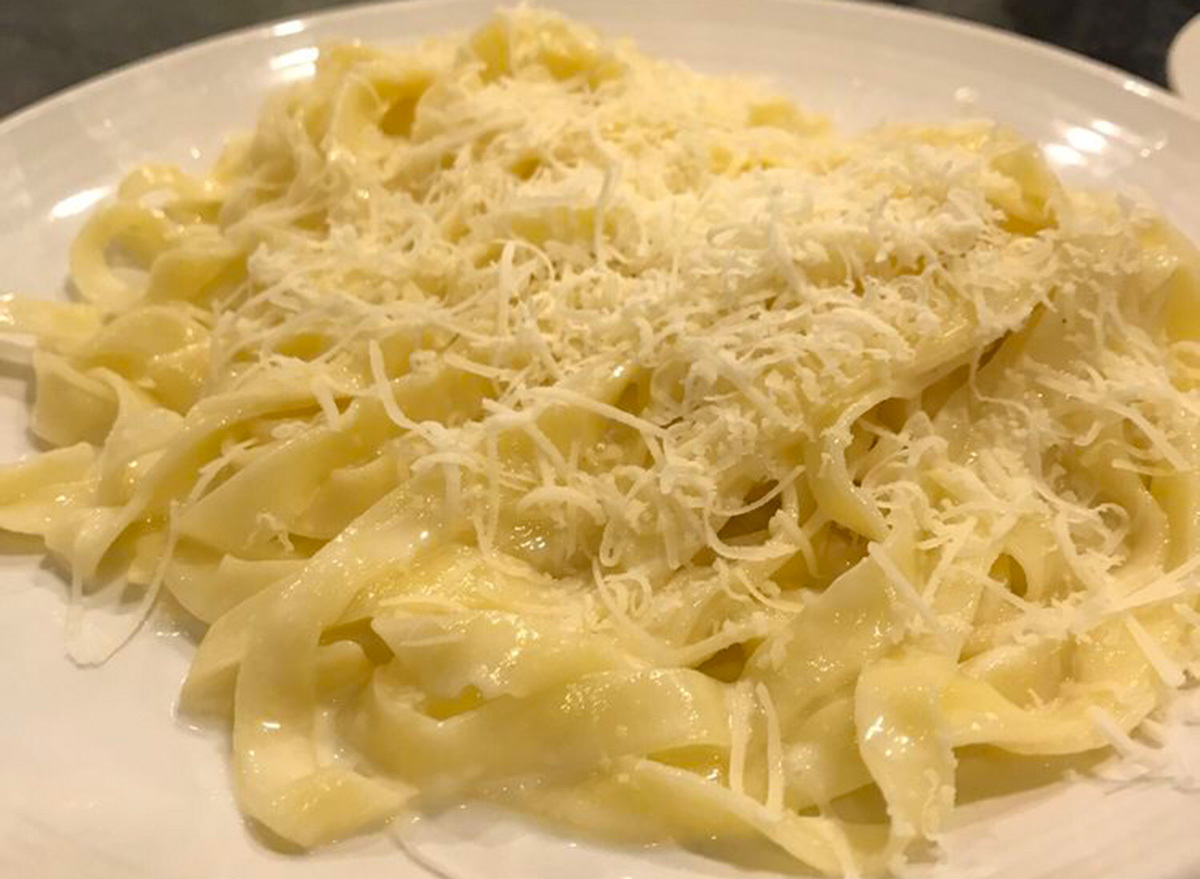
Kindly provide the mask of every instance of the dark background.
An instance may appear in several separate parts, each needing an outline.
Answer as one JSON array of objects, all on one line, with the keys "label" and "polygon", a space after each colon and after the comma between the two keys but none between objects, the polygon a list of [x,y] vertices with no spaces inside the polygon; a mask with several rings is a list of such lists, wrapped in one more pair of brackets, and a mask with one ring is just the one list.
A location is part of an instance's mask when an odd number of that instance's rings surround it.
[{"label": "dark background", "polygon": [[[324,8],[351,5],[350,0],[0,0],[0,116],[81,80],[145,56],[227,30]],[[910,6],[977,21],[1036,37],[1116,66],[1160,84],[1165,84],[1164,59],[1172,37],[1200,8],[1200,0],[895,0],[894,5]]]}]

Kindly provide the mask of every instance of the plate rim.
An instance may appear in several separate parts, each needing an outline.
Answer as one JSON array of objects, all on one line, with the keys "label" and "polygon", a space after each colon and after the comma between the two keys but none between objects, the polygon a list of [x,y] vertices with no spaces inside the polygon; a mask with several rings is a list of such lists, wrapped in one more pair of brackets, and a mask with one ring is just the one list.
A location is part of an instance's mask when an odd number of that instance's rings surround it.
[{"label": "plate rim", "polygon": [[[934,11],[894,5],[877,0],[761,0],[767,4],[836,11],[842,15],[901,20],[952,34],[968,35],[1014,51],[1072,67],[1125,92],[1133,91],[1137,98],[1151,102],[1160,109],[1200,126],[1200,110],[1175,93],[1138,75],[1065,48],[986,23],[953,17]],[[204,53],[218,44],[233,45],[284,38],[272,32],[283,22],[302,22],[302,31],[311,29],[314,23],[325,23],[390,8],[398,10],[469,5],[480,0],[369,0],[292,16],[285,16],[220,32],[138,58],[60,89],[0,118],[0,138],[103,89],[137,77],[159,65]],[[534,0],[534,6],[558,11],[557,0]]]}]

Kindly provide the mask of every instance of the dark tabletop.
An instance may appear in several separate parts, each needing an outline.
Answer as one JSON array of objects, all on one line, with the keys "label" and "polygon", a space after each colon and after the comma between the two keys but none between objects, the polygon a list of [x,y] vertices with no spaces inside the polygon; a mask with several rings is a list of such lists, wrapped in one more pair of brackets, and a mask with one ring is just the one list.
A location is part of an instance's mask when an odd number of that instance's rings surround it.
[{"label": "dark tabletop", "polygon": [[[81,80],[142,57],[230,29],[328,7],[349,5],[349,0],[0,0],[0,117]],[[1191,16],[1200,12],[1200,0],[895,0],[895,4],[921,8],[1017,31],[1103,61],[1164,85],[1165,54],[1172,38]]]}]

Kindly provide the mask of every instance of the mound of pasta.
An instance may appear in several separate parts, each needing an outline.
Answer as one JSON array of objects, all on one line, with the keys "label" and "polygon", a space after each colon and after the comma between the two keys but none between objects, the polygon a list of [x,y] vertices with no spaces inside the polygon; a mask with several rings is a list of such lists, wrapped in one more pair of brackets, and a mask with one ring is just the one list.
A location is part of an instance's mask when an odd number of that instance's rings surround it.
[{"label": "mound of pasta", "polygon": [[1064,190],[1030,144],[988,122],[886,127],[846,139],[765,85],[654,60],[545,12],[503,12],[472,35],[390,52],[351,44],[322,50],[314,76],[270,98],[252,135],[232,143],[206,177],[155,164],[135,170],[85,225],[70,254],[77,303],[4,300],[3,332],[35,336],[33,432],[52,449],[0,471],[0,527],[37,536],[72,575],[69,647],[79,663],[103,662],[166,599],[207,627],[182,693],[182,710],[229,719],[238,800],[246,814],[289,842],[310,848],[381,825],[400,813],[485,797],[621,838],[764,838],[823,874],[886,873],[949,827],[958,783],[1024,756],[1085,754],[1128,739],[1197,669],[1197,550],[1200,539],[1200,288],[1194,251],[1151,212],[1115,197]]}]

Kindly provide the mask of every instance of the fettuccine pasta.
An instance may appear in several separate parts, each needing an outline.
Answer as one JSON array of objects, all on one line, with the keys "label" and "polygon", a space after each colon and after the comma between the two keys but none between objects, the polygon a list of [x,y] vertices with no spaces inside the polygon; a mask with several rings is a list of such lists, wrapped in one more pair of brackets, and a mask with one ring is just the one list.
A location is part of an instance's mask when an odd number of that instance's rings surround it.
[{"label": "fettuccine pasta", "polygon": [[39,537],[72,574],[69,650],[80,664],[103,662],[164,599],[207,626],[182,692],[182,710],[228,720],[238,803],[277,836],[306,849],[378,827],[401,813],[486,797],[622,839],[763,838],[822,874],[886,873],[949,827],[964,763],[1091,752],[1128,739],[1198,668],[1197,554],[1200,537],[1200,288],[1195,251],[1149,211],[1115,197],[1064,190],[1029,143],[988,122],[885,127],[846,139],[765,85],[650,59],[546,12],[503,12],[472,35],[391,51],[346,44],[322,49],[314,77],[270,98],[252,135],[232,143],[206,177],[155,164],[135,170],[87,222],[70,253],[76,303],[3,301],[0,331],[35,337],[33,431],[51,449],[0,471],[0,527]]}]

